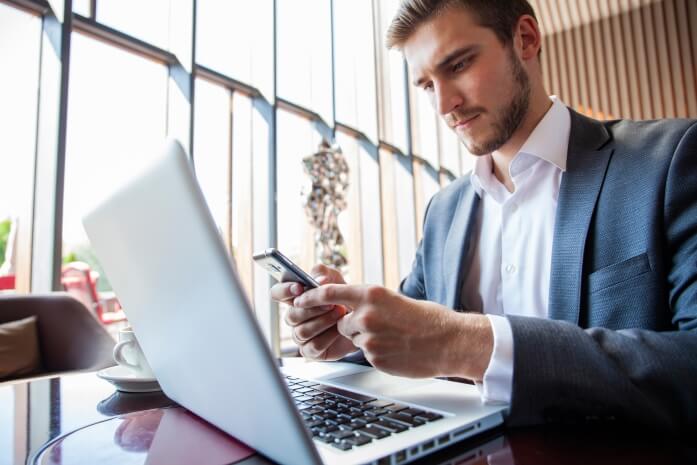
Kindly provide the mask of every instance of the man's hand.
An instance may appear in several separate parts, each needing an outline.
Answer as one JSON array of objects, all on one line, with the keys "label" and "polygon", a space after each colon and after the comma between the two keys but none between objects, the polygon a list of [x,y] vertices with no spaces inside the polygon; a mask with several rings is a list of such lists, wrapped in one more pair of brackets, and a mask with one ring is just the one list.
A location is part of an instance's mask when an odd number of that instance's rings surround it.
[{"label": "man's hand", "polygon": [[383,371],[397,375],[411,377],[455,376],[467,378],[478,381],[482,380],[493,351],[493,334],[488,318],[479,314],[460,314],[435,303],[411,299],[379,286],[353,286],[338,284],[330,284],[309,290],[294,300],[294,307],[307,309],[331,305],[343,305],[353,310],[338,321],[338,332],[362,350],[367,360],[375,367]]},{"label": "man's hand", "polygon": [[[285,322],[292,327],[292,338],[298,345],[300,354],[309,359],[325,361],[337,360],[357,349],[349,339],[344,337],[338,332],[337,323],[348,311],[346,307],[342,305],[327,304],[300,308],[293,306],[293,300],[305,292],[304,288],[300,283],[276,283],[271,289],[271,297],[275,300],[292,306],[286,314]],[[316,281],[322,286],[329,283],[344,284],[344,280],[339,272],[320,263],[314,267],[311,272]]]}]

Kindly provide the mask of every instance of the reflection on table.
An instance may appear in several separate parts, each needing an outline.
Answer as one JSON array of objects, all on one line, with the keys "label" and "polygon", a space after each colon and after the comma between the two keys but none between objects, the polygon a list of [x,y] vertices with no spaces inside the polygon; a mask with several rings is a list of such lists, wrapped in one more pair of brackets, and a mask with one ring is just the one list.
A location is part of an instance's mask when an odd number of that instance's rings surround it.
[{"label": "reflection on table", "polygon": [[[120,393],[93,372],[0,385],[0,464],[58,464],[67,465],[91,463],[110,464],[183,464],[220,465],[234,463],[249,465],[270,464],[267,460],[226,434],[177,405],[160,392],[140,394]],[[485,464],[489,465],[573,463],[616,464],[697,463],[697,451],[694,441],[607,425],[579,427],[557,425],[514,429],[499,429],[457,444],[414,463],[419,464]]]}]

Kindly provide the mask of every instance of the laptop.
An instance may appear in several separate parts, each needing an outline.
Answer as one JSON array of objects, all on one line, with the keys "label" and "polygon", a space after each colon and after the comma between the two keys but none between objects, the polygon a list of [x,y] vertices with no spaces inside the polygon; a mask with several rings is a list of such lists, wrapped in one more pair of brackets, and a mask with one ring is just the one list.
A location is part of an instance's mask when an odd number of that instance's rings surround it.
[{"label": "laptop", "polygon": [[409,379],[387,375],[371,367],[341,362],[284,361],[280,368],[266,342],[192,170],[191,162],[178,141],[168,141],[163,151],[146,168],[119,187],[82,220],[96,254],[120,300],[142,348],[166,396],[276,462],[292,465],[324,464],[399,464],[411,461],[501,424],[506,406],[483,405],[476,386],[436,379]]}]

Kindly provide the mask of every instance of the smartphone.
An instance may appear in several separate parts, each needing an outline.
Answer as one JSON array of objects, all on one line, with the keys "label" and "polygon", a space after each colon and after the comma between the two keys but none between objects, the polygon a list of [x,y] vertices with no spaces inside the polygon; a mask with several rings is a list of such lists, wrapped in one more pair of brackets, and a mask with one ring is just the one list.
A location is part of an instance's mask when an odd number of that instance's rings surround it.
[{"label": "smartphone", "polygon": [[254,261],[272,275],[278,282],[296,282],[301,284],[306,288],[316,288],[320,285],[307,273],[285,256],[281,252],[274,248],[270,248],[253,255]]}]

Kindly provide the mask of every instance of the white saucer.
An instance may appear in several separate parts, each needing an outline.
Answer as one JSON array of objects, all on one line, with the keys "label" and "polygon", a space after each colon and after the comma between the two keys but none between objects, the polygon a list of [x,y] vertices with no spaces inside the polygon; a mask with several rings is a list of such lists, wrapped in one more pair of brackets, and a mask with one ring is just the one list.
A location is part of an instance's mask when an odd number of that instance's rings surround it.
[{"label": "white saucer", "polygon": [[128,368],[118,365],[101,370],[97,374],[97,376],[109,382],[115,386],[117,390],[124,392],[140,393],[149,392],[161,391],[161,388],[155,378],[146,378],[140,377]]}]

